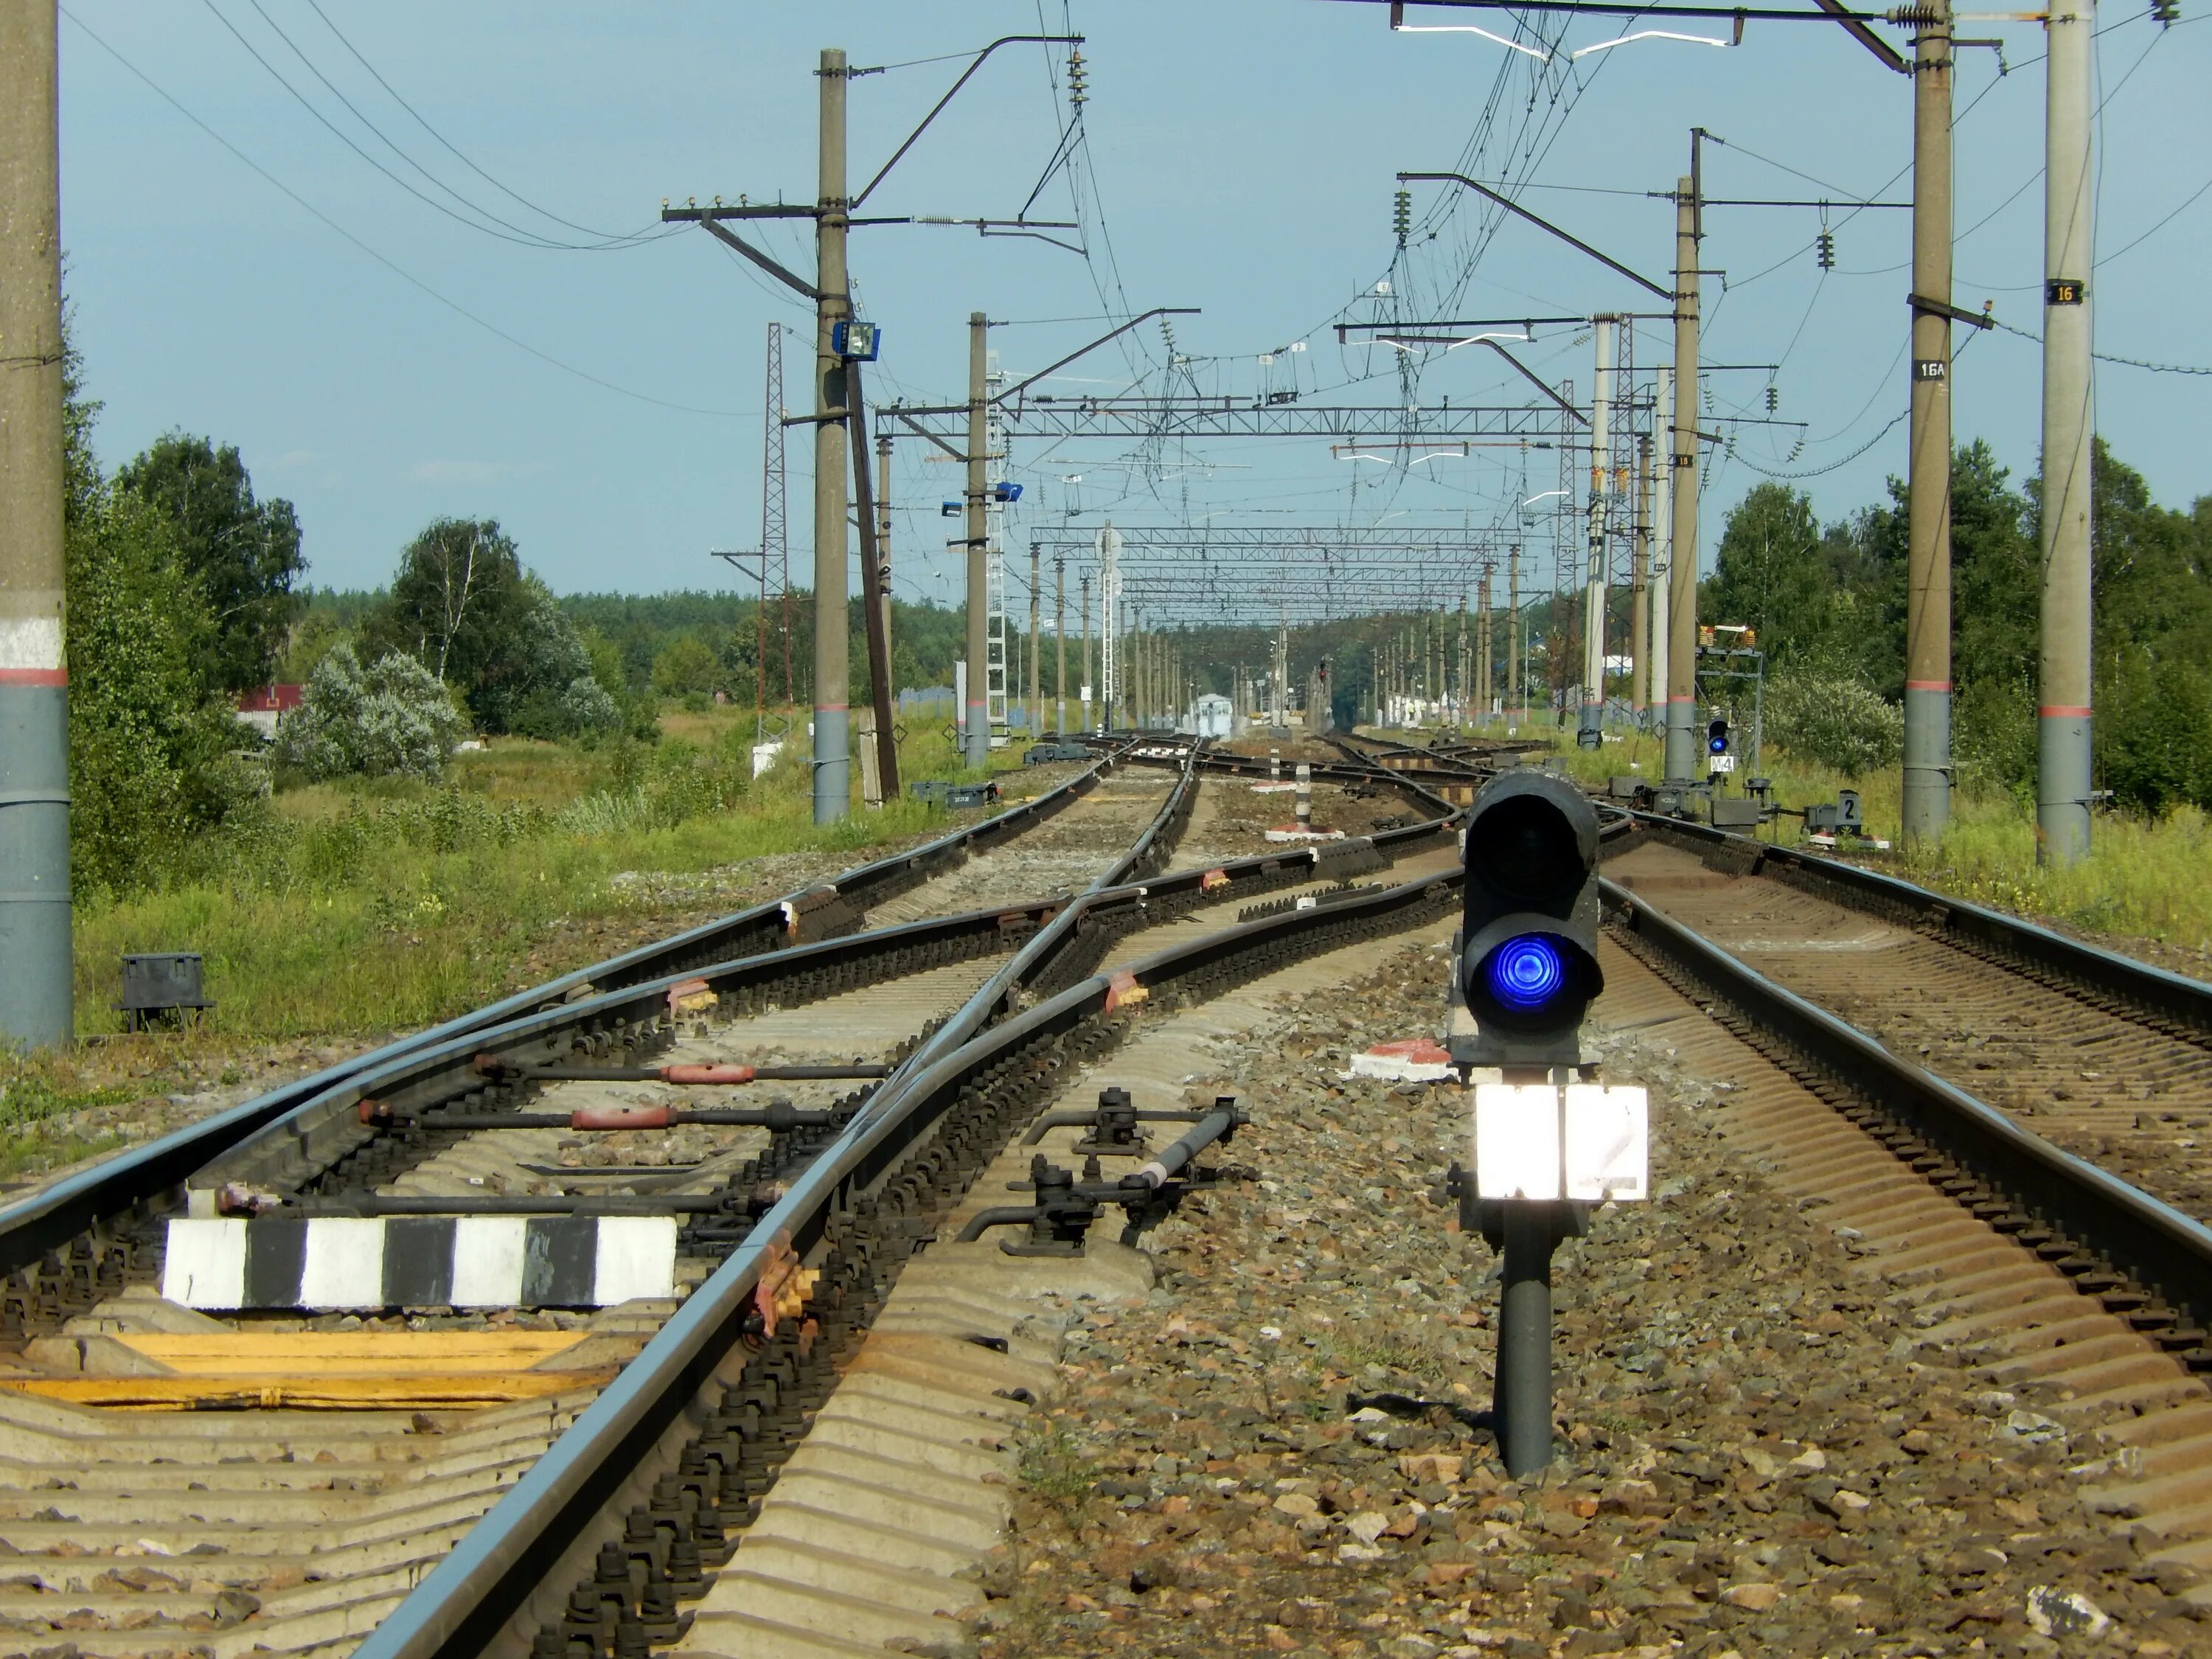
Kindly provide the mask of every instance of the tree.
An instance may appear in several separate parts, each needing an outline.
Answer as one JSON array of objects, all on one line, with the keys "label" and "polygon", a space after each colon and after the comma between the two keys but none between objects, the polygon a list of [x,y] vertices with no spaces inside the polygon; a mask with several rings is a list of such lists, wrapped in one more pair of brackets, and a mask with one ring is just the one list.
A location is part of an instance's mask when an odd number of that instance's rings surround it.
[{"label": "tree", "polygon": [[515,544],[494,520],[439,520],[426,528],[406,549],[387,598],[364,620],[360,635],[367,652],[404,651],[459,693],[482,730],[551,738],[612,728],[620,723],[620,711],[594,676],[592,664],[575,629],[543,582],[524,570]]},{"label": "tree", "polygon": [[695,635],[684,635],[671,641],[654,659],[652,675],[654,689],[667,696],[707,696],[718,687],[722,678],[722,665],[712,647]]},{"label": "tree", "polygon": [[334,646],[349,640],[349,633],[331,610],[310,609],[292,629],[276,668],[282,682],[304,685],[314,669]]},{"label": "tree", "polygon": [[1828,634],[1838,586],[1824,550],[1825,540],[1808,496],[1777,482],[1754,486],[1728,515],[1718,549],[1714,575],[1704,586],[1700,607],[1709,623],[1750,625],[1771,661],[1779,664],[1823,642]]},{"label": "tree", "polygon": [[514,660],[515,632],[529,604],[517,546],[494,520],[471,520],[448,518],[435,520],[417,535],[404,551],[387,598],[363,623],[363,642],[374,653],[398,648],[412,655],[441,681],[458,687],[487,729],[504,730],[504,720],[491,726],[479,703],[521,676],[524,665]]},{"label": "tree", "polygon": [[208,439],[173,431],[118,471],[115,486],[161,511],[173,524],[180,562],[196,580],[216,623],[216,637],[204,664],[210,687],[233,694],[269,683],[301,601],[293,586],[304,567],[300,526],[292,504],[280,497],[257,502],[246,469],[235,446],[216,447]]},{"label": "tree", "polygon": [[1897,763],[1902,748],[1903,714],[1900,705],[1884,701],[1864,680],[1852,674],[1801,665],[1787,668],[1771,684],[1765,696],[1765,728],[1778,744],[1796,757],[1820,763],[1852,777]]},{"label": "tree", "polygon": [[201,666],[219,640],[216,622],[185,568],[172,521],[134,495],[104,489],[78,512],[67,532],[67,652],[72,672],[70,702],[71,880],[78,892],[130,890],[148,884],[198,836],[228,817],[251,794],[247,779],[229,752],[246,740],[227,697],[209,691]]},{"label": "tree", "polygon": [[65,332],[64,350],[66,653],[72,672],[70,701],[71,884],[79,895],[137,889],[152,881],[194,837],[221,823],[252,798],[251,784],[229,752],[241,738],[228,699],[210,692],[202,666],[217,641],[215,618],[184,562],[173,520],[134,495],[117,490],[101,473],[90,443],[99,404],[82,394],[80,361]]},{"label": "tree", "polygon": [[347,775],[437,777],[465,726],[443,684],[415,659],[399,651],[388,652],[364,671],[350,646],[339,641],[325,654],[307,683],[301,705],[281,719],[275,751],[278,762],[317,780]]}]

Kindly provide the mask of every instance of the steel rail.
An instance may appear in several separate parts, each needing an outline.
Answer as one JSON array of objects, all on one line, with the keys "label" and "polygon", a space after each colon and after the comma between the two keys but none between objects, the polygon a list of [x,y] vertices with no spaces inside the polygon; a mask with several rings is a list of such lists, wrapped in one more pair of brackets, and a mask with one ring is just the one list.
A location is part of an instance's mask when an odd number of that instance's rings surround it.
[{"label": "steel rail", "polygon": [[[819,969],[842,969],[906,951],[939,953],[949,948],[1000,945],[1021,931],[1030,932],[1029,946],[1063,931],[1073,902],[1057,897],[930,919],[700,968],[685,968],[636,986],[539,1012],[487,1030],[465,1032],[347,1080],[237,1143],[191,1175],[191,1185],[211,1189],[231,1181],[268,1182],[284,1166],[324,1169],[378,1133],[362,1125],[361,1103],[369,1099],[398,1111],[483,1086],[485,1063],[526,1071],[569,1030],[647,1025],[679,988],[694,983],[718,995],[750,991]],[[1138,840],[1087,891],[1124,875],[1155,846],[1161,829],[1183,808],[1188,773]],[[894,1078],[934,1048],[962,1018],[958,1013],[891,1071]],[[1003,969],[985,990],[1007,978]]]},{"label": "steel rail", "polygon": [[1644,812],[1613,808],[1635,824],[1638,834],[1677,840],[1723,857],[1739,873],[1778,875],[1826,890],[1840,903],[1904,918],[1942,941],[2002,955],[2018,963],[2129,1004],[2152,1016],[2212,1035],[2212,984],[2163,969],[1996,910],[1834,859],[1771,844],[1705,825]]},{"label": "steel rail", "polygon": [[2198,1330],[2212,1322],[2212,1230],[2088,1162],[2066,1152],[1960,1089],[1893,1053],[1831,1012],[1781,987],[1616,883],[1601,879],[1601,896],[1613,923],[1693,976],[1751,1023],[1855,1092],[1973,1181],[1983,1183],[2013,1209],[2009,1231],[2021,1231],[2032,1220],[2054,1235],[2040,1249],[2077,1273],[2094,1267],[2081,1253],[2092,1253],[2187,1317]]},{"label": "steel rail", "polygon": [[719,995],[741,996],[817,969],[842,970],[905,951],[933,956],[994,954],[1015,942],[1011,960],[891,1074],[893,1080],[969,1037],[1003,1011],[1095,913],[1116,917],[1147,907],[1176,908],[1200,901],[1224,902],[1290,880],[1316,878],[1370,848],[1387,856],[1442,830],[1442,818],[1344,842],[1295,849],[1130,882],[1120,880],[1158,844],[1158,834],[1181,810],[1191,777],[1188,773],[1139,842],[1085,892],[934,918],[669,975],[644,983],[537,1012],[484,1031],[465,1032],[341,1081],[180,1178],[191,1187],[210,1191],[233,1182],[251,1185],[293,1184],[328,1168],[382,1133],[386,1118],[403,1118],[486,1085],[486,1064],[527,1075],[570,1031],[648,1028],[667,1008],[672,992],[695,986]]},{"label": "steel rail", "polygon": [[877,904],[927,877],[937,867],[1033,827],[1061,811],[1121,763],[1117,747],[1075,779],[981,822],[957,829],[931,842],[858,866],[836,878],[580,969],[307,1076],[102,1162],[0,1211],[0,1277],[21,1271],[72,1238],[176,1187],[207,1163],[354,1079],[470,1033],[489,1030],[567,1000],[581,989],[604,990],[663,979],[681,969],[746,955],[776,955],[790,948],[799,921],[809,909],[847,899]]},{"label": "steel rail", "polygon": [[1088,908],[1106,890],[1123,886],[1130,875],[1167,851],[1169,839],[1186,819],[1194,797],[1194,763],[1202,744],[1194,741],[1182,750],[1180,773],[1158,812],[1127,852],[1041,928],[1011,960],[894,1070],[893,1077],[923,1068],[977,1034],[1072,939]]},{"label": "steel rail", "polygon": [[[1381,782],[1398,787],[1443,815],[1455,813],[1461,806],[1432,789],[1420,777],[1377,765],[1346,762],[1308,763],[1310,776],[1316,781],[1346,782]],[[1269,760],[1224,752],[1200,751],[1193,761],[1194,769],[1211,773],[1248,777],[1266,775]],[[1479,780],[1473,776],[1438,770],[1431,780],[1459,787]],[[1130,749],[1127,757],[1133,764],[1158,764],[1164,757],[1146,753],[1143,744]]]},{"label": "steel rail", "polygon": [[[568,1569],[589,1546],[595,1519],[699,1409],[700,1395],[726,1381],[771,1251],[794,1249],[803,1257],[836,1216],[886,1180],[945,1111],[1000,1065],[1107,1012],[1120,975],[1099,974],[1003,1020],[890,1081],[838,1141],[795,1178],[786,1195],[592,1405],[356,1650],[356,1659],[448,1659],[493,1650],[524,1652],[540,1619],[553,1611]],[[1128,969],[1156,993],[1204,994],[1216,981],[1283,954],[1392,923],[1434,906],[1457,884],[1456,873],[1401,885],[1360,901],[1245,923],[1146,957]]]}]

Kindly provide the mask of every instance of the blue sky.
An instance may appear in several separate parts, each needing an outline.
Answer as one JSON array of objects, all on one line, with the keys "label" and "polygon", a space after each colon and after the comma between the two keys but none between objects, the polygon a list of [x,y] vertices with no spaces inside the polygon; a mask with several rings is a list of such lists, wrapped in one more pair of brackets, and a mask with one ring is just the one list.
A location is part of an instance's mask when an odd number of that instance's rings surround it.
[{"label": "blue sky", "polygon": [[[70,0],[70,13],[225,140],[414,283],[256,175],[65,17],[62,33],[64,226],[76,330],[111,465],[178,426],[240,445],[259,489],[297,503],[315,582],[374,586],[415,530],[439,514],[497,516],[558,591],[728,586],[707,550],[758,542],[763,334],[770,317],[807,327],[808,313],[696,229],[600,252],[518,246],[434,210],[348,149],[247,52],[242,36],[337,127],[425,195],[462,211],[439,183],[535,235],[586,241],[500,189],[599,234],[654,233],[663,198],[811,197],[817,51],[842,45],[856,65],[905,64],[852,83],[854,178],[871,173],[960,70],[959,54],[1007,33],[1086,34],[1081,257],[1040,243],[921,226],[855,232],[857,291],[887,343],[871,395],[960,396],[970,310],[990,313],[1001,366],[1022,374],[1104,331],[1102,314],[1171,304],[1188,386],[1246,394],[1288,375],[1340,402],[1397,398],[1395,352],[1340,349],[1331,322],[1379,315],[1378,279],[1407,318],[1455,295],[1461,316],[1639,308],[1645,295],[1528,227],[1475,237],[1472,205],[1417,185],[1414,244],[1400,260],[1390,228],[1395,172],[1456,167],[1479,136],[1481,175],[1519,174],[1526,204],[1654,277],[1672,258],[1671,188],[1697,124],[1729,141],[1706,153],[1711,195],[1907,199],[1911,88],[1833,27],[1752,22],[1739,48],[1644,40],[1548,75],[1471,34],[1391,34],[1385,7],[1309,1],[772,5],[346,4],[276,0]],[[1705,540],[1764,468],[1799,474],[1826,518],[1874,500],[1904,464],[1908,214],[1834,209],[1837,270],[1816,268],[1813,210],[1713,209],[1705,246],[1708,361],[1771,364],[1778,416],[1809,422],[1800,453],[1790,428],[1748,428],[1707,483]],[[2212,30],[2113,5],[2101,17],[2099,349],[2170,364],[2212,366],[2212,317],[2200,301],[2212,236]],[[1218,441],[1170,452],[1090,439],[1014,457],[1028,520],[1248,522],[1491,524],[1521,495],[1521,460],[1502,450],[1399,469],[1345,463],[1322,441]],[[2005,50],[1964,52],[1957,103],[1958,303],[2040,331],[2042,31],[1991,23]],[[1043,48],[1004,48],[939,119],[868,206],[889,213],[1012,216],[1055,149],[1066,92]],[[2212,491],[2212,376],[2160,374],[2100,365],[2099,428],[2168,503]],[[1963,342],[1954,379],[1958,434],[1987,438],[2017,475],[2034,469],[2040,361],[2030,341],[1998,333]],[[903,597],[952,598],[938,504],[957,472],[901,444],[894,550]],[[1423,370],[1423,398],[1520,402],[1526,390],[1495,357],[1462,350]],[[1110,348],[1070,368],[1056,391],[1105,390],[1162,370],[1166,347],[1149,324],[1129,353]],[[1588,338],[1564,327],[1518,350],[1540,374],[1589,386]],[[1764,413],[1765,372],[1715,375],[1716,409]],[[803,550],[811,444],[792,442],[793,535]],[[1034,216],[1078,217],[1064,173],[1038,196]],[[634,398],[534,357],[424,292],[424,286],[501,331]],[[788,225],[763,234],[778,256],[805,269],[811,252]],[[1644,368],[1671,353],[1666,328],[1650,325],[1633,348]],[[317,70],[412,160],[399,161],[344,110]],[[1501,23],[1501,15],[1413,8],[1411,21]],[[1529,460],[1528,491],[1553,488],[1556,459]],[[1615,31],[1575,19],[1570,49]]]}]

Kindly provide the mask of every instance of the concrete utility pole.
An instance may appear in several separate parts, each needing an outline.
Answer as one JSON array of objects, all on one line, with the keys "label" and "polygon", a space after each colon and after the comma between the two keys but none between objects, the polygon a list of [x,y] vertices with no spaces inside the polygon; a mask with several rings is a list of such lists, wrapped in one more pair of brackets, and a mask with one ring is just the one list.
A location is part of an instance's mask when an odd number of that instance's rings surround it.
[{"label": "concrete utility pole", "polygon": [[1097,546],[1101,572],[1099,614],[1100,631],[1099,729],[1103,732],[1115,721],[1124,697],[1123,676],[1117,652],[1117,636],[1121,623],[1121,582],[1118,561],[1122,539],[1109,521],[1097,533]]},{"label": "concrete utility pole", "polygon": [[[1672,486],[1674,468],[1670,464],[1655,466],[1652,495],[1653,553],[1650,580],[1648,689],[1650,703],[1650,725],[1664,738],[1669,666]],[[1662,368],[1657,371],[1654,421],[1655,438],[1665,430],[1673,386],[1672,369]]]},{"label": "concrete utility pole", "polygon": [[1055,697],[1055,734],[1063,737],[1067,733],[1067,700],[1066,695],[1066,682],[1067,661],[1065,622],[1065,552],[1056,551],[1054,565],[1055,577],[1055,604],[1054,607],[1056,661],[1054,682]]},{"label": "concrete utility pole", "polygon": [[1521,724],[1526,723],[1525,669],[1519,596],[1520,544],[1511,545],[1509,556],[1508,659],[1508,709],[1518,711],[1509,714],[1509,719]]},{"label": "concrete utility pole", "polygon": [[0,1046],[53,1047],[73,1037],[67,680],[64,652],[64,443],[58,155],[57,7],[54,0],[4,0],[0,12]]},{"label": "concrete utility pole", "polygon": [[1037,544],[1032,542],[1030,550],[1028,660],[1028,696],[1031,741],[1040,738],[1043,730],[1041,686],[1041,553]]},{"label": "concrete utility pole", "polygon": [[2093,72],[2094,0],[2059,0],[2048,16],[2041,545],[2043,575],[2038,726],[2038,847],[2039,861],[2063,866],[2086,856],[2090,848],[2093,781],[2092,723],[2094,341],[2090,290],[2094,262]]},{"label": "concrete utility pole", "polygon": [[1649,669],[1650,570],[1651,535],[1652,446],[1649,434],[1638,434],[1637,441],[1638,471],[1635,498],[1629,641],[1632,656],[1631,695],[1632,724],[1640,730],[1646,725],[1650,690]]},{"label": "concrete utility pole", "polygon": [[1671,465],[1671,551],[1664,781],[1674,784],[1691,784],[1699,778],[1695,678],[1697,611],[1698,434],[1697,403],[1700,285],[1698,265],[1701,228],[1698,179],[1696,172],[1677,179],[1675,351]]},{"label": "concrete utility pole", "polygon": [[1908,840],[1931,840],[1941,834],[1948,818],[1951,763],[1951,397],[1949,379],[1953,249],[1951,11],[1942,0],[1934,0],[1916,27],[1914,63],[1915,119],[1908,525],[1908,567],[1902,830]]},{"label": "concrete utility pole", "polygon": [[1494,649],[1494,619],[1492,612],[1492,568],[1486,564],[1480,577],[1480,627],[1477,639],[1474,718],[1477,723],[1486,724],[1491,716],[1495,674]]},{"label": "concrete utility pole", "polygon": [[847,58],[842,49],[829,48],[820,53],[819,123],[814,495],[814,673],[813,794],[815,823],[824,825],[844,818],[850,806],[848,615],[848,605],[847,373],[833,342],[833,328],[850,316],[847,248],[848,214],[846,174]]},{"label": "concrete utility pole", "polygon": [[894,687],[886,627],[887,599],[883,589],[883,563],[877,540],[875,506],[867,452],[866,388],[858,361],[846,363],[848,430],[862,577],[862,622],[866,643],[870,702],[867,728],[875,763],[872,782],[864,770],[863,785],[867,805],[875,807],[899,795]]},{"label": "concrete utility pole", "polygon": [[1146,702],[1145,640],[1141,611],[1131,606],[1123,641],[1127,666],[1122,723],[1133,730],[1143,731]]},{"label": "concrete utility pole", "polygon": [[966,649],[969,676],[964,714],[965,749],[963,763],[974,770],[988,769],[990,732],[988,702],[988,545],[987,500],[988,417],[987,398],[988,320],[984,313],[975,311],[969,318],[969,374],[964,520],[966,544]]},{"label": "concrete utility pole", "polygon": [[1092,659],[1092,615],[1090,599],[1091,578],[1085,572],[1079,578],[1080,607],[1082,617],[1082,658],[1079,691],[1081,730],[1092,730],[1091,710],[1093,696]]},{"label": "concrete utility pole", "polygon": [[1589,546],[1584,600],[1583,691],[1577,739],[1580,747],[1599,747],[1603,711],[1610,485],[1610,422],[1616,318],[1608,315],[1594,318],[1595,350],[1588,526]]},{"label": "concrete utility pole", "polygon": [[1467,599],[1463,590],[1460,597],[1457,635],[1453,674],[1456,714],[1455,723],[1464,724],[1468,718],[1469,647]]},{"label": "concrete utility pole", "polygon": [[[874,442],[877,463],[875,501],[880,603],[886,672],[890,672],[893,611],[891,582],[890,530],[891,526],[890,481],[893,441],[888,432],[879,432]],[[896,678],[894,675],[891,690],[895,699],[896,693]]]}]

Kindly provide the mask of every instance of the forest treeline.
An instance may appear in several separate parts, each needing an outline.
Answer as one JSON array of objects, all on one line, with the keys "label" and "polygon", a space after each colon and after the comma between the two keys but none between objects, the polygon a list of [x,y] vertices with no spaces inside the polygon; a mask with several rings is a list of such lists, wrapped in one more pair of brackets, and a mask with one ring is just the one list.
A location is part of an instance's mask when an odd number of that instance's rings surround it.
[{"label": "forest treeline", "polygon": [[[1723,520],[1713,573],[1700,584],[1700,621],[1752,626],[1767,656],[1772,735],[1846,771],[1893,763],[1903,688],[1907,493],[1893,478],[1887,499],[1822,524],[1808,494],[1777,481],[1753,487]],[[2095,453],[2095,727],[2100,786],[2125,805],[2154,812],[2179,802],[2212,806],[2212,496],[2181,511],[2155,503],[2143,478],[2099,441]],[[1952,483],[1955,750],[1963,781],[2021,791],[2033,787],[2039,596],[2037,481],[2014,479],[1979,441],[1956,451]],[[558,599],[617,696],[754,698],[762,645],[755,602],[738,594],[702,590],[658,595],[580,594]],[[1368,715],[1380,648],[1419,635],[1423,618],[1377,614],[1294,628],[1290,640],[1292,681],[1301,686],[1317,661],[1329,661],[1340,724]],[[964,644],[959,611],[897,603],[892,628],[896,684],[902,687],[948,684]],[[1261,674],[1273,650],[1271,629],[1218,626],[1175,630],[1195,689],[1225,692],[1237,666]],[[1531,687],[1564,700],[1577,675],[1579,597],[1533,602],[1528,622]],[[768,702],[811,697],[811,607],[801,593],[791,606],[788,642],[780,611],[767,633]],[[302,638],[313,646],[317,617],[358,627],[389,602],[385,594],[317,592]],[[866,663],[857,599],[851,607],[852,702],[866,699]],[[1458,617],[1427,618],[1443,659],[1456,650]],[[1077,617],[1069,617],[1071,694],[1081,678]],[[1501,689],[1506,657],[1502,617],[1492,653]],[[1047,623],[1042,685],[1054,687],[1053,642]],[[1614,593],[1616,637],[1626,629],[1628,595]]]}]

